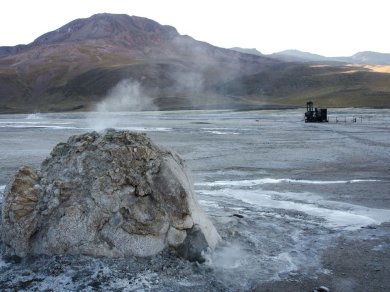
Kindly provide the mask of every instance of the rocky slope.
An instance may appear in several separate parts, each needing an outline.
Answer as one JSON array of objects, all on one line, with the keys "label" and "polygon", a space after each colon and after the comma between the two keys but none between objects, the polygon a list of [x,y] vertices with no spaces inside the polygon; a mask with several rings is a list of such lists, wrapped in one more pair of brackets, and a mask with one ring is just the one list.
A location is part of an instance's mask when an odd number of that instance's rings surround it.
[{"label": "rocky slope", "polygon": [[307,52],[303,52],[298,50],[287,50],[279,52],[268,55],[269,57],[284,61],[293,62],[323,62],[330,63],[339,62],[351,64],[372,65],[390,65],[390,54],[386,53],[380,53],[376,52],[368,51],[359,52],[351,56],[339,57],[327,57],[320,55]]}]

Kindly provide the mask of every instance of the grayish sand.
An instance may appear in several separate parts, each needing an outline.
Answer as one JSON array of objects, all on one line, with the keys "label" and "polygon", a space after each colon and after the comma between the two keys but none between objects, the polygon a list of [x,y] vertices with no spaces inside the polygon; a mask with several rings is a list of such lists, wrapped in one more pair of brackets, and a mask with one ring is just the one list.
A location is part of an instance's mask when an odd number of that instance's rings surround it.
[{"label": "grayish sand", "polygon": [[[115,127],[147,132],[155,142],[176,150],[187,162],[193,174],[196,192],[201,205],[214,222],[225,243],[208,257],[207,264],[199,265],[179,260],[169,253],[150,259],[123,259],[117,260],[64,256],[31,258],[18,263],[18,259],[0,259],[0,289],[52,289],[56,287],[71,290],[107,290],[206,291],[246,290],[267,291],[311,291],[314,287],[325,286],[334,291],[384,291],[390,287],[390,157],[390,110],[350,109],[329,109],[330,124],[304,124],[302,110],[237,112],[223,111],[203,111],[115,114],[66,114],[0,115],[0,186],[4,186],[18,167],[27,164],[37,167],[56,143],[67,140],[70,135],[89,131],[93,128]],[[335,123],[336,116],[346,122]],[[357,117],[357,123],[352,123],[353,116]]]}]

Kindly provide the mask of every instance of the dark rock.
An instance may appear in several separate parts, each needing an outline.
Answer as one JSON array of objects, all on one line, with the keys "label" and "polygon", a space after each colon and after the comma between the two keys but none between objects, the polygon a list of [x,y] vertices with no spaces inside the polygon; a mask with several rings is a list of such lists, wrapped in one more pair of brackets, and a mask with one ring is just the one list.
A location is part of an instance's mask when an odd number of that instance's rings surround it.
[{"label": "dark rock", "polygon": [[320,286],[320,287],[314,289],[313,292],[328,292],[330,291],[329,288],[328,288],[324,286]]},{"label": "dark rock", "polygon": [[239,218],[244,218],[244,216],[239,214],[233,214],[232,216]]},{"label": "dark rock", "polygon": [[194,262],[196,261],[202,264],[205,260],[203,253],[208,249],[208,244],[206,238],[201,230],[198,226],[194,226],[193,228],[187,231],[187,236],[182,245],[179,247],[178,252],[180,256]]}]

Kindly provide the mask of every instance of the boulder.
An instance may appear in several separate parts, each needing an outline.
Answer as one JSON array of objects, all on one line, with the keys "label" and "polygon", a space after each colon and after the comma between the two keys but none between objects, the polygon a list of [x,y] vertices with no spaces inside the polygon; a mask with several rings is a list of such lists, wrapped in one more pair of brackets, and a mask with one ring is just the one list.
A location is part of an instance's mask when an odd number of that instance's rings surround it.
[{"label": "boulder", "polygon": [[[199,260],[202,252],[208,248],[214,248],[221,239],[210,221],[197,204],[190,175],[182,159],[174,152],[155,145],[145,134],[110,129],[101,134],[94,132],[70,137],[67,142],[58,144],[52,151],[49,157],[43,162],[39,171],[27,166],[21,168],[7,186],[5,190],[2,208],[2,229],[1,234],[3,242],[13,250],[16,255],[22,257],[32,254],[80,254],[111,257],[132,255],[141,257],[154,255],[168,247],[176,249],[178,253],[191,260]],[[191,243],[191,237],[196,240]]]}]

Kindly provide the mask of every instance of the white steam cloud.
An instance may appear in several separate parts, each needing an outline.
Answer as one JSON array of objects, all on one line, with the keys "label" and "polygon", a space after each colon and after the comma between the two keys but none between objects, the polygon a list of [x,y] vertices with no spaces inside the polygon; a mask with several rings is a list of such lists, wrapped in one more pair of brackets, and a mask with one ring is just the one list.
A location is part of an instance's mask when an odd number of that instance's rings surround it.
[{"label": "white steam cloud", "polygon": [[149,110],[159,110],[153,103],[151,98],[145,94],[139,82],[128,79],[124,79],[112,88],[104,99],[96,105],[93,112],[88,114],[87,119],[87,126],[97,131],[101,131],[108,128],[115,128],[119,126],[120,120],[117,115],[112,114],[116,112],[133,112]]},{"label": "white steam cloud", "polygon": [[173,79],[175,82],[175,89],[180,92],[181,91],[196,94],[202,93],[204,90],[204,79],[202,75],[203,74],[188,72],[176,72],[171,75]]},{"label": "white steam cloud", "polygon": [[138,82],[126,79],[121,81],[109,91],[107,97],[96,106],[96,111],[99,112],[140,111],[147,110],[155,110],[156,108],[149,97],[145,95],[140,84]]},{"label": "white steam cloud", "polygon": [[228,243],[223,246],[205,255],[207,264],[215,268],[226,269],[234,269],[243,266],[248,255],[241,246],[237,243]]}]

